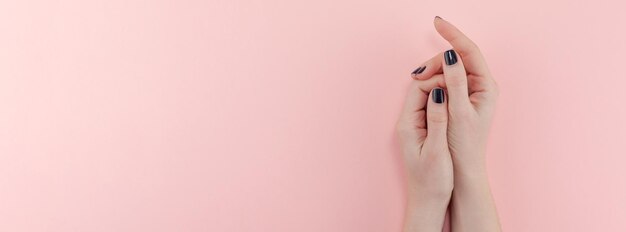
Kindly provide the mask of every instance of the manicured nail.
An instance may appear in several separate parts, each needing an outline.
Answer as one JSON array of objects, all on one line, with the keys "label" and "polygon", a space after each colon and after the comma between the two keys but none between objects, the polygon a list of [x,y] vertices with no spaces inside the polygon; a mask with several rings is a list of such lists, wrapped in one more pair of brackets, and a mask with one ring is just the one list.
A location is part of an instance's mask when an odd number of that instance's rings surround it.
[{"label": "manicured nail", "polygon": [[447,65],[452,65],[456,63],[457,63],[457,57],[456,53],[452,48],[451,50],[447,50],[444,54],[445,61]]},{"label": "manicured nail", "polygon": [[412,72],[412,76],[413,75],[421,74],[426,68],[426,66],[422,66],[420,67],[419,67],[415,70]]},{"label": "manicured nail", "polygon": [[444,93],[442,88],[434,88],[432,92],[432,98],[434,103],[441,104],[444,102],[445,98]]}]

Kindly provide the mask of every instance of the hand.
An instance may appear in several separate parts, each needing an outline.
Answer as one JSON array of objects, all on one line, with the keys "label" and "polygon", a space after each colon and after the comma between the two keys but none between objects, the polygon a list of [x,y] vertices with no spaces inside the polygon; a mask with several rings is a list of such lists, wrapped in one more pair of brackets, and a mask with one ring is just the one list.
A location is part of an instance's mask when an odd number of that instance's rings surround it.
[{"label": "hand", "polygon": [[424,80],[440,74],[444,74],[445,85],[450,96],[449,103],[449,114],[448,141],[454,164],[454,169],[458,174],[469,175],[478,172],[483,172],[485,168],[485,151],[488,134],[498,93],[497,86],[477,45],[449,22],[437,17],[434,22],[436,30],[452,45],[453,49],[437,55],[418,68],[419,72],[413,72],[413,78],[420,80]]},{"label": "hand", "polygon": [[487,138],[498,93],[497,86],[477,45],[449,22],[437,17],[434,21],[435,27],[439,34],[451,44],[453,48],[435,57],[426,63],[426,67],[414,72],[414,78],[421,80],[426,79],[435,74],[443,73],[449,98],[448,142],[454,167],[454,193],[452,198],[451,209],[452,227],[453,231],[501,231],[495,207],[491,194],[486,173],[485,154]]},{"label": "hand", "polygon": [[397,131],[408,174],[408,184],[409,196],[405,224],[405,231],[441,231],[452,192],[453,186],[453,167],[447,141],[448,111],[445,93],[441,87],[445,85],[442,74],[425,80],[417,80],[412,82],[406,99],[403,111],[397,123]]}]

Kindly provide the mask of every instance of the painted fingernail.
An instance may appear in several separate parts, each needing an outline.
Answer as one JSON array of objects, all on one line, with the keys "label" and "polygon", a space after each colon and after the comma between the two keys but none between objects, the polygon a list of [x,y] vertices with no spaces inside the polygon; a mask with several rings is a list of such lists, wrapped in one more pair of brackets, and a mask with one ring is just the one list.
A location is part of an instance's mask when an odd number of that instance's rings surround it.
[{"label": "painted fingernail", "polygon": [[444,102],[445,98],[444,94],[443,89],[439,88],[434,88],[432,92],[432,98],[434,103],[441,104]]},{"label": "painted fingernail", "polygon": [[452,65],[456,63],[457,63],[457,57],[456,52],[452,49],[448,50],[444,53],[444,58],[447,65]]},{"label": "painted fingernail", "polygon": [[426,66],[422,66],[420,67],[419,67],[415,70],[412,72],[412,76],[413,75],[421,74],[426,68]]}]

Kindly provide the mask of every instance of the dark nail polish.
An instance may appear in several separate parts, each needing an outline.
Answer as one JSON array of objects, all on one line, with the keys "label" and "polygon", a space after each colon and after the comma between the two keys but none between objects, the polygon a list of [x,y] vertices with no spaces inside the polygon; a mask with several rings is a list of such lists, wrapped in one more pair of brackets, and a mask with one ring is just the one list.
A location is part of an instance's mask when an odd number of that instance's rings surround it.
[{"label": "dark nail polish", "polygon": [[457,56],[455,51],[451,49],[451,50],[446,51],[444,54],[444,58],[447,65],[452,65],[456,63],[457,63]]},{"label": "dark nail polish", "polygon": [[411,73],[414,75],[421,74],[426,68],[426,66],[423,66],[419,67]]},{"label": "dark nail polish", "polygon": [[440,104],[444,102],[445,98],[444,94],[443,89],[439,88],[434,88],[432,92],[432,98],[434,103]]}]

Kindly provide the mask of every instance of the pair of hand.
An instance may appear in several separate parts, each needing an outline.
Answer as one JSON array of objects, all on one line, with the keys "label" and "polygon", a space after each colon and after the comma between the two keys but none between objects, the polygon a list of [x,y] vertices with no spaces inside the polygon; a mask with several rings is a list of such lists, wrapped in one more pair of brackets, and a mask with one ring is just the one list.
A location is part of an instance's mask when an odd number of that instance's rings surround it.
[{"label": "pair of hand", "polygon": [[478,47],[457,28],[445,20],[435,17],[434,24],[436,29],[442,37],[452,45],[453,49],[438,54],[418,68],[412,73],[413,79],[401,115],[397,123],[397,130],[408,174],[408,203],[405,221],[405,231],[441,231],[446,212],[450,204],[451,216],[451,225],[454,231],[499,231],[500,227],[488,184],[485,163],[485,151],[488,134],[498,92],[496,84]]}]

